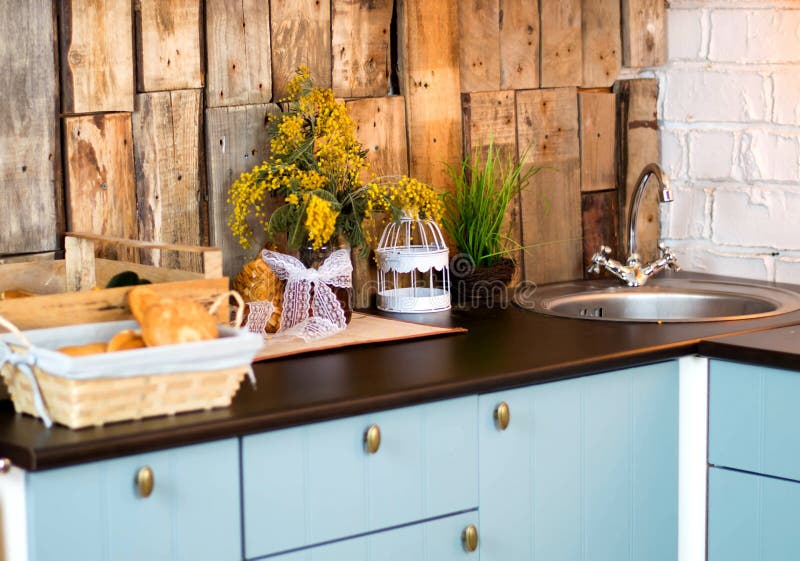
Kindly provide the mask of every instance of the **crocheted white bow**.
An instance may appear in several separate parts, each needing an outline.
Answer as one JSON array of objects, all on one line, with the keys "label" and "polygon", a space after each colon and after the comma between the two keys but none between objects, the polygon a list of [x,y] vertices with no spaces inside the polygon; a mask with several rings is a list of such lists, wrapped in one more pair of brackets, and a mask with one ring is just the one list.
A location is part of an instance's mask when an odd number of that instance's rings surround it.
[{"label": "crocheted white bow", "polygon": [[307,268],[295,257],[267,250],[262,250],[262,257],[278,278],[286,281],[281,321],[280,334],[300,337],[307,341],[329,336],[346,328],[345,312],[331,287],[344,288],[352,287],[352,265],[348,249],[341,249],[333,252],[318,269]]}]

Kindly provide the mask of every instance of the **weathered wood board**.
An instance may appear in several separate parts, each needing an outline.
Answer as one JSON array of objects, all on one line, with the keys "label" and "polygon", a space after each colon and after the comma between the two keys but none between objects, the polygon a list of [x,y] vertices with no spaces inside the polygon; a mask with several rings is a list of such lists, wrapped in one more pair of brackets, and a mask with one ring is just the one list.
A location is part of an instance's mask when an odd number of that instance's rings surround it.
[{"label": "weathered wood board", "polygon": [[[99,115],[81,116],[64,118],[64,133],[67,192],[68,229],[102,235],[133,239],[138,237],[131,115],[127,113],[110,113]],[[114,246],[108,246],[98,254],[113,259],[134,260],[134,252],[122,250],[119,254]]]},{"label": "weathered wood board", "polygon": [[[462,105],[464,128],[464,148],[466,153],[473,154],[477,151],[482,156],[479,161],[483,162],[487,148],[492,142],[501,160],[517,162],[517,125],[515,95],[514,91],[467,93],[462,96]],[[508,249],[521,244],[520,197],[516,196],[510,201],[502,228],[501,234],[510,238]],[[518,262],[517,276],[521,276],[521,265],[523,256],[521,251],[513,251],[507,255]]]},{"label": "weathered wood board", "polygon": [[[126,298],[132,287],[121,287],[110,289],[104,289],[100,297],[96,291],[85,291],[74,293],[54,294],[32,297],[36,300],[22,299],[13,299],[0,302],[0,313],[21,329],[30,329],[99,322],[129,320],[131,315]],[[229,280],[225,278],[179,281],[152,285],[153,289],[163,296],[171,298],[188,298],[208,307],[219,295],[228,290]],[[222,322],[226,314],[218,313],[218,317]]]},{"label": "weathered wood board", "polygon": [[[619,252],[618,235],[619,214],[618,209],[618,196],[616,190],[582,193],[583,260],[582,265],[585,278],[598,278],[598,275],[586,272],[594,254],[599,251],[602,244],[610,247],[613,251],[612,256],[619,260],[624,259]],[[611,275],[604,271],[600,276],[607,277]]]},{"label": "weathered wood board", "polygon": [[622,55],[621,36],[620,4],[619,0],[583,0],[582,11],[583,87],[608,87],[612,86],[620,72]]},{"label": "weathered wood board", "polygon": [[539,284],[581,278],[582,242],[577,92],[575,88],[554,89],[517,92],[517,120],[519,147],[521,153],[528,147],[526,162],[532,165],[549,167],[540,171],[533,179],[530,187],[521,193],[523,244],[526,248],[524,258],[525,279]]},{"label": "weathered wood board", "polygon": [[[356,125],[356,138],[368,152],[369,174],[378,177],[408,175],[408,154],[406,137],[405,102],[403,96],[391,96],[389,97],[356,99],[345,102],[348,110]],[[366,181],[370,178],[362,175],[362,180]]]},{"label": "weathered wood board", "polygon": [[137,52],[137,87],[140,92],[147,92],[182,89],[199,88],[203,86],[201,66],[201,0],[136,0],[135,5],[135,12]]},{"label": "weathered wood board", "polygon": [[123,0],[100,2],[93,0],[64,0],[58,3],[61,11],[60,22],[62,109],[64,113],[79,113],[121,111],[132,111],[134,94],[133,33],[131,1]]},{"label": "weathered wood board", "polygon": [[[210,240],[211,245],[218,247],[223,251],[223,271],[226,276],[235,277],[246,263],[256,257],[260,248],[255,247],[250,250],[243,249],[228,228],[228,220],[232,207],[227,202],[229,188],[242,172],[249,171],[268,157],[267,115],[278,110],[274,104],[253,105],[206,109],[206,151],[208,184]],[[257,235],[263,235],[263,230],[256,229]]]},{"label": "weathered wood board", "polygon": [[582,0],[543,0],[540,7],[541,11],[541,77],[540,84],[543,88],[567,86],[578,86],[582,84],[583,53],[582,40]]},{"label": "weathered wood board", "polygon": [[410,172],[413,176],[441,190],[452,190],[453,182],[446,170],[446,164],[455,165],[461,160],[462,128],[460,109],[460,90],[457,4],[455,0],[443,0],[435,2],[424,0],[401,0],[399,7],[399,30],[401,85],[406,100],[409,137]]},{"label": "weathered wood board", "polygon": [[[660,150],[657,115],[658,84],[656,79],[636,79],[617,82],[615,89],[617,96],[617,121],[618,141],[617,176],[621,215],[619,236],[622,248],[627,248],[628,240],[628,229],[627,218],[631,200],[639,174],[647,164],[660,161]],[[659,213],[658,190],[651,184],[641,202],[637,233],[638,251],[643,261],[648,262],[658,257],[657,242],[659,235]]]},{"label": "weathered wood board", "polygon": [[[368,152],[367,159],[370,169],[362,175],[362,181],[367,181],[372,177],[391,179],[408,174],[408,153],[407,149],[404,98],[400,96],[378,98],[368,98],[351,100],[346,103],[348,110],[356,124],[356,137]],[[370,306],[372,297],[376,290],[376,269],[371,255],[363,256],[355,248],[352,255],[354,268],[353,275],[354,303],[355,308],[365,308]],[[372,225],[365,221],[365,227],[370,228],[375,245],[381,232],[379,224]]]},{"label": "weathered wood board", "polygon": [[580,92],[579,97],[581,156],[581,191],[607,190],[616,188],[615,135],[615,118],[616,98],[613,93],[593,92]]},{"label": "weathered wood board", "polygon": [[623,65],[630,67],[643,67],[658,66],[667,62],[666,15],[666,3],[662,0],[622,0],[621,6],[622,12],[622,33]]},{"label": "weathered wood board", "polygon": [[391,60],[390,51],[390,30],[394,0],[373,0],[366,2],[359,0],[332,0],[332,88],[337,96],[346,97],[376,97],[388,95]]},{"label": "weathered wood board", "polygon": [[286,95],[286,87],[299,65],[307,65],[315,85],[319,87],[330,87],[332,70],[331,55],[331,19],[330,2],[317,0],[270,0],[272,60],[273,100],[278,101]]},{"label": "weathered wood board", "polygon": [[262,103],[269,102],[272,96],[272,79],[270,35],[269,3],[259,0],[244,0],[240,2],[214,1],[205,2],[206,18],[206,43],[207,61],[206,84],[206,106],[213,107]]},{"label": "weathered wood board", "polygon": [[540,37],[539,0],[500,0],[499,41],[501,73],[499,87],[502,90],[539,88]]},{"label": "weathered wood board", "polygon": [[500,0],[470,0],[458,2],[459,48],[460,80],[462,92],[477,92],[497,90],[500,84],[501,74],[501,55],[499,47],[501,38],[500,27]]},{"label": "weathered wood board", "polygon": [[38,0],[21,3],[14,0],[0,0],[0,91],[4,92],[0,106],[0,238],[0,255],[6,254],[51,251],[58,247],[57,235],[63,226],[60,222],[62,194],[58,168],[60,153],[57,123],[57,88],[53,41],[53,4],[48,0]]},{"label": "weathered wood board", "polygon": [[[200,180],[202,115],[202,90],[182,90],[177,91],[139,94],[136,98],[136,110],[132,117],[138,209],[139,239],[179,244],[201,245],[201,203],[202,192]],[[142,262],[159,266],[194,271],[202,270],[200,255],[187,253],[158,253],[142,257]]]}]

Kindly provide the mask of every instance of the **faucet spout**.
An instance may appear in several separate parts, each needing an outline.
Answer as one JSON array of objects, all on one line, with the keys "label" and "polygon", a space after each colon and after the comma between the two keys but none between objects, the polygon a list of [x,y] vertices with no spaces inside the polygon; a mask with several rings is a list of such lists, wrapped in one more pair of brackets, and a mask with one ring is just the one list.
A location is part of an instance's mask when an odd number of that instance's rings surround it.
[{"label": "faucet spout", "polygon": [[665,180],[666,176],[657,163],[649,163],[642,171],[637,181],[628,215],[628,229],[629,233],[628,242],[628,256],[638,256],[637,234],[636,234],[641,202],[645,191],[646,186],[651,178],[655,178],[659,187],[659,201],[667,203],[672,202],[673,198],[672,192]]}]

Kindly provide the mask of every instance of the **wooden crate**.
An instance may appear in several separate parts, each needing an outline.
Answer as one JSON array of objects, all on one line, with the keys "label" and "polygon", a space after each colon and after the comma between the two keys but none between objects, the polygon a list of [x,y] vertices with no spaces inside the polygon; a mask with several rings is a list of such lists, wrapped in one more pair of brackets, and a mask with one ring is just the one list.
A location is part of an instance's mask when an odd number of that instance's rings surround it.
[{"label": "wooden crate", "polygon": [[[127,304],[127,294],[132,287],[103,288],[111,277],[120,272],[130,270],[151,281],[153,289],[165,296],[187,297],[209,306],[217,296],[229,289],[229,280],[222,276],[222,255],[219,249],[207,247],[163,244],[76,233],[68,233],[65,239],[65,260],[35,261],[0,265],[0,290],[23,289],[38,294],[32,297],[4,300],[0,300],[0,314],[22,330],[128,319],[132,316]],[[204,273],[197,273],[94,257],[97,244],[116,246],[127,251],[117,251],[117,254],[134,253],[140,250],[200,253]],[[226,306],[221,306],[218,316],[221,321],[227,321],[229,312]]]}]

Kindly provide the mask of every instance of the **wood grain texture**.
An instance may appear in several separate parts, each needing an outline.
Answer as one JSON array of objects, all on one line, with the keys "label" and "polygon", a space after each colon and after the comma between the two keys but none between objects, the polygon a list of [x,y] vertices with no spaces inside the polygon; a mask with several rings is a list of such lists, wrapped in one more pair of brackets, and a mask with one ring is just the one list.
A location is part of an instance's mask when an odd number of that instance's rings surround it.
[{"label": "wood grain texture", "polygon": [[452,190],[453,183],[446,170],[445,164],[456,165],[461,158],[462,130],[460,111],[460,90],[457,5],[455,0],[428,1],[424,0],[400,0],[399,7],[401,86],[406,98],[409,139],[410,174],[440,190]]},{"label": "wood grain texture", "polygon": [[[67,192],[68,229],[132,239],[138,238],[131,115],[126,113],[112,113],[100,115],[64,118],[65,156]],[[101,253],[110,258],[119,257],[134,260],[130,251],[117,252],[116,248],[109,246]]]},{"label": "wood grain texture", "polygon": [[4,92],[0,106],[0,201],[0,255],[6,254],[51,251],[58,247],[59,216],[61,193],[60,177],[57,171],[60,153],[56,113],[58,97],[54,53],[53,4],[48,0],[40,0],[22,3],[11,0],[0,0],[0,69],[0,91]]},{"label": "wood grain texture", "polygon": [[330,2],[317,0],[271,0],[270,5],[272,60],[273,100],[279,100],[286,96],[286,86],[299,65],[308,66],[315,85],[321,87],[330,87],[332,70],[331,55],[331,19]]},{"label": "wood grain texture", "polygon": [[[618,196],[616,190],[583,193],[581,198],[582,204],[583,255],[582,267],[584,274],[584,278],[597,278],[598,275],[586,272],[593,256],[603,244],[611,248],[616,259],[620,258],[618,239],[618,227],[619,221],[618,214]],[[610,274],[604,270],[601,276],[610,278]]]},{"label": "wood grain texture", "polygon": [[607,190],[616,188],[615,135],[616,121],[615,117],[616,99],[614,93],[588,92],[580,92],[579,97],[581,158],[581,191]]},{"label": "wood grain texture", "polygon": [[582,69],[583,65],[581,0],[541,0],[541,87],[578,86],[582,84]]},{"label": "wood grain texture", "polygon": [[620,72],[622,55],[621,38],[620,4],[619,0],[583,0],[582,7],[583,87],[608,87],[612,86]]},{"label": "wood grain texture", "polygon": [[133,31],[131,2],[127,0],[65,0],[58,3],[61,11],[60,23],[62,106],[63,113],[78,113],[118,111],[132,111],[134,102]]},{"label": "wood grain texture", "polygon": [[622,33],[623,65],[630,67],[641,67],[658,66],[667,62],[666,15],[666,3],[662,0],[622,0],[621,6],[622,12]]},{"label": "wood grain texture", "polygon": [[[248,171],[268,158],[267,115],[277,110],[277,106],[270,104],[206,109],[206,150],[208,185],[210,238],[212,245],[220,248],[223,253],[223,271],[226,276],[234,277],[248,261],[253,259],[260,248],[244,250],[230,232],[227,220],[233,208],[227,202],[229,188],[242,172]],[[253,223],[256,233],[263,236],[263,229],[259,230]]]},{"label": "wood grain texture", "polygon": [[337,96],[352,97],[386,96],[389,92],[389,77],[391,68],[390,45],[390,29],[393,7],[393,0],[371,0],[367,2],[360,0],[332,0],[332,88]]},{"label": "wood grain texture", "polygon": [[517,92],[517,122],[520,153],[528,146],[526,165],[549,166],[534,177],[529,188],[521,193],[523,245],[527,247],[524,258],[524,274],[526,280],[538,283],[546,283],[581,278],[582,249],[581,236],[580,178],[577,93],[575,88],[548,89]]},{"label": "wood grain texture", "polygon": [[[202,195],[199,170],[201,166],[200,141],[202,129],[202,90],[182,90],[178,91],[139,94],[136,98],[136,109],[132,118],[134,142],[136,185],[137,189],[139,239],[177,244],[201,245],[200,224],[202,220],[200,203]],[[142,263],[194,271],[202,271],[200,255],[157,251],[142,255]]]},{"label": "wood grain texture", "polygon": [[207,70],[206,79],[206,105],[210,107],[238,105],[270,102],[272,95],[272,81],[269,3],[257,0],[244,0],[240,2],[214,1],[205,2]]},{"label": "wood grain texture", "polygon": [[[618,137],[617,176],[620,214],[620,241],[622,248],[627,251],[628,237],[628,229],[627,218],[632,195],[640,172],[648,163],[660,161],[660,148],[657,117],[658,83],[656,79],[636,79],[617,82],[615,89],[617,97],[617,125]],[[658,256],[657,243],[659,235],[659,205],[657,191],[651,184],[641,202],[637,233],[638,251],[644,262],[650,262]]]},{"label": "wood grain texture", "polygon": [[[491,141],[502,158],[517,161],[517,127],[515,93],[511,91],[498,91],[496,92],[480,92],[462,95],[462,106],[464,129],[464,151],[473,154],[477,151],[484,155]],[[510,201],[505,218],[502,233],[518,244],[522,243],[520,216],[520,197],[516,196]],[[522,251],[516,251],[509,254],[518,264],[522,263],[523,256]],[[517,266],[517,274],[521,274],[521,267]]]},{"label": "wood grain texture", "polygon": [[462,92],[476,92],[497,90],[500,84],[501,74],[501,54],[499,48],[501,38],[500,27],[500,0],[463,0],[458,2],[459,50],[460,84]]},{"label": "wood grain texture", "polygon": [[499,88],[503,90],[518,89],[531,89],[539,87],[540,37],[539,4],[538,0],[500,0],[500,31],[499,42],[501,71]]},{"label": "wood grain texture", "polygon": [[[30,329],[99,322],[126,320],[132,318],[127,303],[127,295],[132,287],[121,287],[110,289],[105,289],[100,293],[93,291],[57,294],[35,297],[37,300],[17,299],[0,302],[0,315],[10,320],[21,329]],[[189,298],[208,307],[219,295],[228,290],[229,282],[227,278],[180,281],[151,285],[161,296],[173,298]]]},{"label": "wood grain texture", "polygon": [[173,0],[166,2],[159,0],[136,0],[135,5],[135,13],[137,49],[137,87],[140,92],[147,92],[180,89],[199,88],[203,86],[201,66],[201,0]]},{"label": "wood grain texture", "polygon": [[[346,105],[351,116],[356,124],[356,138],[368,152],[367,159],[370,166],[369,172],[377,176],[394,176],[408,174],[408,154],[406,137],[405,100],[401,95],[379,98],[366,98],[347,101]],[[368,180],[366,176],[361,180]]]},{"label": "wood grain texture", "polygon": [[[406,137],[405,100],[400,95],[380,98],[367,98],[347,101],[346,105],[356,124],[356,137],[366,150],[370,169],[362,175],[362,181],[367,181],[371,176],[384,177],[408,175],[408,154]],[[354,308],[366,308],[370,306],[372,298],[376,291],[377,272],[371,255],[363,256],[355,249],[352,254],[353,267]],[[380,234],[380,226],[365,223],[365,227],[371,228],[372,237],[377,241]]]}]

